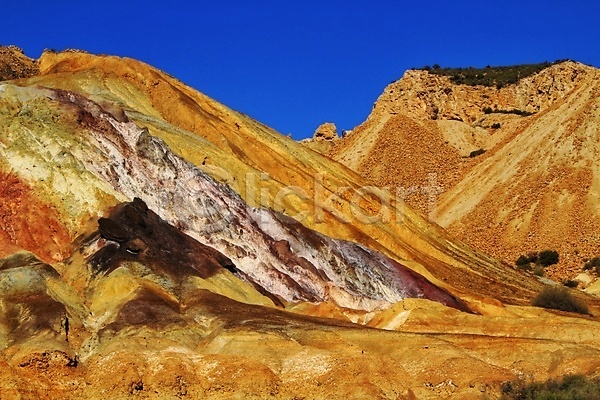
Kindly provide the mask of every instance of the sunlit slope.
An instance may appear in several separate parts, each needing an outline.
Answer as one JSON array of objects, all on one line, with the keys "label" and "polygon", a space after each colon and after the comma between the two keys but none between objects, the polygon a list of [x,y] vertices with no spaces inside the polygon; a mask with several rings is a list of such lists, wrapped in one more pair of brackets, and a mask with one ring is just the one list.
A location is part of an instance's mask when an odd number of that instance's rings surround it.
[{"label": "sunlit slope", "polygon": [[[243,288],[232,274],[207,259],[198,258],[185,269],[180,260],[165,264],[149,253],[137,260],[124,260],[122,251],[120,265],[112,271],[97,271],[111,266],[95,257],[87,266],[78,255],[62,266],[62,279],[53,268],[22,252],[0,260],[0,288],[3,294],[0,315],[0,387],[3,398],[36,397],[76,399],[119,398],[147,395],[158,398],[197,397],[225,400],[242,392],[245,397],[284,399],[300,395],[312,398],[337,397],[341,394],[389,399],[406,398],[435,399],[452,397],[476,399],[499,392],[500,383],[522,375],[543,379],[573,372],[595,374],[600,367],[600,345],[594,333],[598,322],[526,307],[489,307],[486,316],[467,314],[424,300],[405,300],[371,318],[368,328],[331,319],[303,316],[264,306],[270,302],[247,285]],[[86,251],[103,250],[97,235],[85,244]]]},{"label": "sunlit slope", "polygon": [[0,189],[2,225],[0,231],[0,256],[10,255],[16,249],[25,249],[34,253],[47,262],[57,262],[68,256],[72,249],[71,243],[81,235],[86,235],[97,219],[106,209],[126,199],[88,170],[76,156],[90,149],[72,122],[71,117],[59,103],[48,98],[48,91],[34,87],[21,87],[0,81],[0,124],[2,131],[0,138]]},{"label": "sunlit slope", "polygon": [[[413,271],[377,252],[352,242],[333,239],[308,229],[295,220],[264,208],[251,208],[228,186],[218,182],[172,151],[164,142],[125,118],[121,120],[80,94],[58,89],[23,87],[2,83],[7,109],[6,123],[7,129],[0,155],[8,177],[7,206],[3,207],[3,239],[9,243],[46,256],[49,250],[52,261],[59,261],[70,254],[90,233],[88,221],[94,223],[108,212],[107,206],[120,199],[141,199],[171,226],[168,237],[175,237],[181,231],[232,259],[231,269],[239,272],[240,279],[252,282],[263,291],[278,298],[277,303],[306,301],[317,302],[331,301],[342,307],[363,310],[384,308],[407,297],[427,297],[463,309],[468,309],[451,294],[437,287]],[[170,258],[186,257],[187,250],[176,250],[177,239],[165,251],[173,254]],[[129,235],[116,226],[108,236],[118,242]],[[40,205],[33,210],[39,213],[20,215],[28,200]],[[136,240],[130,251],[134,256],[142,250]],[[52,232],[52,224],[67,233],[62,237]],[[59,253],[52,253],[57,245]]]},{"label": "sunlit slope", "polygon": [[[0,398],[214,398],[334,398],[429,399],[448,398],[477,399],[498,394],[501,382],[525,376],[544,379],[570,373],[597,374],[600,369],[600,344],[596,334],[600,301],[575,290],[571,293],[589,304],[591,316],[505,303],[527,304],[542,284],[454,241],[445,232],[408,209],[390,207],[393,217],[368,218],[381,210],[380,198],[355,194],[366,182],[350,171],[190,89],[168,76],[137,61],[76,53],[46,54],[42,59],[43,76],[0,84]],[[436,287],[406,267],[422,271],[451,292]],[[401,116],[389,120],[397,127],[413,123]],[[306,224],[341,240],[313,232],[284,213]],[[382,249],[397,261],[353,241]],[[236,191],[252,204],[270,208],[249,207]],[[340,199],[326,200],[336,190]],[[22,247],[36,254],[17,252]]]},{"label": "sunlit slope", "polygon": [[539,284],[451,239],[447,234],[392,198],[389,208],[391,218],[376,216],[382,206],[381,198],[355,193],[367,183],[344,167],[305,148],[261,124],[210,99],[166,74],[134,60],[77,53],[45,53],[40,60],[41,77],[18,81],[18,85],[40,85],[71,90],[84,94],[115,115],[123,112],[140,126],[146,126],[152,134],[162,139],[177,153],[238,191],[249,204],[267,206],[295,217],[307,226],[332,236],[359,242],[406,261],[409,266],[431,278],[437,283],[447,284],[458,289],[516,301],[528,299]]},{"label": "sunlit slope", "polygon": [[[503,87],[456,84],[449,77],[416,70],[407,71],[401,79],[390,84],[378,99],[369,118],[348,136],[337,142],[330,156],[380,185],[403,189],[408,203],[475,248],[512,264],[520,254],[554,248],[562,255],[558,266],[550,268],[549,275],[558,280],[572,279],[580,272],[585,260],[594,257],[600,247],[597,228],[600,218],[599,175],[598,153],[600,144],[598,106],[599,70],[576,62],[566,61],[548,67],[535,74]],[[433,200],[419,189],[429,186],[431,181],[438,190]]]},{"label": "sunlit slope", "polygon": [[502,144],[493,148],[484,155],[484,159],[470,170],[463,179],[450,190],[442,195],[435,211],[439,223],[477,247],[496,256],[511,260],[528,251],[550,248],[558,250],[568,271],[556,271],[557,278],[568,279],[579,273],[585,257],[592,258],[600,249],[600,111],[600,76],[597,72],[587,77],[562,101],[531,117],[528,124],[508,137]]}]

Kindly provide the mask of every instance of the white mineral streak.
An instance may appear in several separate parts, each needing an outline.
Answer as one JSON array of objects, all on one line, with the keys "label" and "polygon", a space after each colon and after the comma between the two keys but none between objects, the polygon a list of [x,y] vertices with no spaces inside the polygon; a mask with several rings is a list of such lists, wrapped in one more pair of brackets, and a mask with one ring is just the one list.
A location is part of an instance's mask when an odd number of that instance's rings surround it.
[{"label": "white mineral streak", "polygon": [[[410,295],[421,297],[420,287],[409,288],[414,282],[404,281],[390,260],[386,257],[356,244],[328,238],[315,232],[310,231],[321,245],[315,249],[303,235],[288,228],[272,211],[264,209],[252,209],[234,192],[227,186],[217,182],[192,164],[173,153],[161,140],[150,135],[148,131],[133,124],[118,122],[93,102],[72,96],[68,99],[82,107],[97,119],[107,121],[114,129],[86,129],[88,148],[71,149],[76,158],[90,171],[129,199],[139,197],[162,218],[181,229],[200,242],[215,248],[230,258],[238,268],[270,292],[278,295],[289,301],[309,300],[316,301],[332,301],[343,307],[368,310],[383,308]],[[288,241],[292,253],[311,263],[315,270],[305,268],[282,259],[272,248],[274,241]],[[290,284],[290,277],[296,284]]]}]

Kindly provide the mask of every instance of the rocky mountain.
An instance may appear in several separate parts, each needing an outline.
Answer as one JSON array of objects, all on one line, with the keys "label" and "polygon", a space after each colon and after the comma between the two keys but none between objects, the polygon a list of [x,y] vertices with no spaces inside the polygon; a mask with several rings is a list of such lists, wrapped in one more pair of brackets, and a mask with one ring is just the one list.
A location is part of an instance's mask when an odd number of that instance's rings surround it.
[{"label": "rocky mountain", "polygon": [[26,56],[21,49],[15,46],[0,46],[0,80],[6,80],[30,77],[36,75],[39,71],[37,64],[37,61]]},{"label": "rocky mountain", "polygon": [[[151,137],[162,140],[172,153],[236,191],[249,206],[267,208],[293,217],[307,227],[329,236],[358,243],[398,259],[436,284],[468,293],[478,286],[477,293],[495,297],[505,292],[503,299],[516,303],[527,302],[539,285],[535,279],[524,281],[522,275],[496,261],[457,242],[444,231],[431,224],[393,195],[387,200],[387,193],[363,192],[369,183],[343,166],[304,147],[261,124],[218,103],[162,72],[134,60],[96,56],[79,52],[45,53],[39,59],[40,75],[23,82],[15,82],[15,90],[36,91],[39,86],[63,92],[67,108],[87,99],[96,111],[71,111],[66,122],[50,111],[57,106],[45,92],[34,96],[33,104],[48,102],[43,108],[47,116],[22,113],[20,104],[11,106],[13,114],[7,114],[7,123],[24,125],[11,143],[11,154],[5,153],[6,169],[26,176],[29,183],[40,187],[50,204],[77,202],[77,206],[54,207],[62,215],[72,239],[81,234],[81,228],[97,211],[138,196],[167,220],[186,229],[198,218],[176,221],[165,214],[179,203],[169,203],[168,193],[158,192],[148,183],[147,193],[132,193],[136,185],[119,184],[118,191],[128,191],[121,194],[113,193],[101,182],[96,184],[102,189],[92,193],[78,182],[71,184],[72,175],[63,176],[56,173],[54,154],[39,156],[54,148],[76,148],[87,142],[65,132],[101,122],[100,131],[112,131],[111,123],[89,114],[106,115],[124,125],[118,131],[146,128]],[[28,140],[30,131],[35,127],[51,138],[43,141]],[[132,150],[122,149],[122,157],[109,144],[103,144],[105,154],[127,158]],[[43,182],[36,179],[38,165],[45,165],[49,161]],[[171,175],[158,181],[182,185],[182,180]],[[126,170],[110,170],[110,179],[129,174]],[[28,102],[28,97],[19,92],[11,101]],[[88,158],[95,159],[97,150],[86,147]],[[63,199],[66,187],[77,193]],[[482,281],[482,272],[497,279]],[[179,196],[190,202],[187,190]],[[37,252],[33,242],[26,250]],[[81,161],[72,161],[81,170]],[[48,140],[60,142],[50,147]],[[463,270],[468,279],[456,273]],[[137,178],[127,176],[128,183]],[[21,117],[15,120],[14,111]]]},{"label": "rocky mountain", "polygon": [[[597,298],[574,292],[590,309],[589,316],[530,307],[531,300],[544,285],[542,281],[467,246],[405,204],[342,165],[205,96],[163,72],[135,60],[70,51],[58,53],[47,51],[34,64],[37,69],[0,83],[0,398],[329,398],[342,396],[372,398],[476,398],[497,392],[501,382],[523,375],[541,379],[574,371],[592,374],[598,371],[600,343],[594,334],[600,303]],[[27,59],[10,60],[15,65],[29,65]]]},{"label": "rocky mountain", "polygon": [[[548,249],[557,250],[561,256],[559,264],[548,269],[548,275],[558,281],[571,279],[581,272],[582,265],[600,252],[598,229],[600,221],[600,166],[598,157],[600,153],[598,101],[599,73],[597,69],[570,61],[551,65],[537,73],[500,88],[492,86],[457,84],[448,76],[421,70],[408,70],[401,79],[389,85],[377,101],[370,116],[352,135],[338,142],[331,156],[377,184],[397,188],[405,195],[407,202],[468,244],[511,264],[522,254]],[[422,189],[435,187],[434,197]]]}]

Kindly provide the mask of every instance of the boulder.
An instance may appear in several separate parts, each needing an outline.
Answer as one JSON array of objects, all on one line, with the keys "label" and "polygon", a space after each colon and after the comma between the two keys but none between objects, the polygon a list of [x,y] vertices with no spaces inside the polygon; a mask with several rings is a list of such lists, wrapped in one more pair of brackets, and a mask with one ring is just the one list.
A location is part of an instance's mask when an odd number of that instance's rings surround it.
[{"label": "boulder", "polygon": [[331,141],[335,140],[339,138],[336,127],[334,123],[326,122],[328,123],[324,123],[317,128],[313,136],[313,140],[318,141]]}]

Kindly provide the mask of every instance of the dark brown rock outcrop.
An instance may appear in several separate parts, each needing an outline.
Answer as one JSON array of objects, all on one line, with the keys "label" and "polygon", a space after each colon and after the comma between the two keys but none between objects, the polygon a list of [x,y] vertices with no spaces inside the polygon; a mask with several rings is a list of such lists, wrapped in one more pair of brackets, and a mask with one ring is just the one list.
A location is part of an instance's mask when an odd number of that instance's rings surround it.
[{"label": "dark brown rock outcrop", "polygon": [[37,75],[39,72],[37,61],[26,56],[20,48],[11,45],[9,46],[0,46],[0,81],[27,78]]}]

